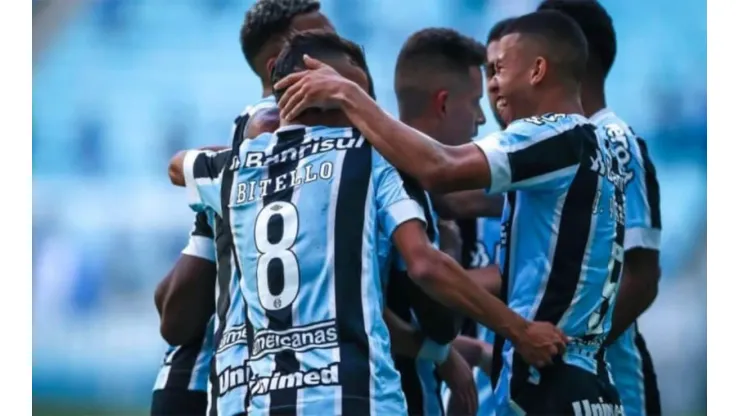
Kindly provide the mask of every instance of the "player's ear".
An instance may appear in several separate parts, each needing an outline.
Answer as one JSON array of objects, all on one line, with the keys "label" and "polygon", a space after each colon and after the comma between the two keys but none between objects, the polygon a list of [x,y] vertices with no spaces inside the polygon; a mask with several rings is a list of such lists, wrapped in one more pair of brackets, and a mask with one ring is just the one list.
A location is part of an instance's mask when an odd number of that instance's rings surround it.
[{"label": "player's ear", "polygon": [[276,63],[277,57],[272,57],[267,60],[265,64],[266,72],[269,76],[271,75]]},{"label": "player's ear", "polygon": [[530,74],[530,85],[536,85],[541,83],[548,69],[547,62],[543,57],[539,56],[535,60],[533,67]]},{"label": "player's ear", "polygon": [[448,105],[449,92],[446,90],[439,90],[434,94],[433,98],[434,112],[438,117],[442,117],[447,113],[448,109],[447,107]]}]

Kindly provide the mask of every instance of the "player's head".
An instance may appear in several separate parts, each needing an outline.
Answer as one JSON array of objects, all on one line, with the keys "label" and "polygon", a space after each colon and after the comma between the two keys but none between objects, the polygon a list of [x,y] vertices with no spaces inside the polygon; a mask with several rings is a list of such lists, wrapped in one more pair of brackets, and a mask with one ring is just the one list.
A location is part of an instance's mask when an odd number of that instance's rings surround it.
[{"label": "player's head", "polygon": [[579,26],[583,32],[589,45],[588,76],[603,82],[610,70],[615,60],[617,47],[615,31],[611,17],[600,3],[594,0],[545,0],[539,5],[538,10],[549,10],[561,12],[574,20]]},{"label": "player's head", "polygon": [[334,28],[327,18],[320,12],[320,4],[318,0],[257,0],[253,6],[247,11],[240,32],[240,42],[243,55],[252,69],[262,80],[264,84],[269,85],[270,74],[275,60],[285,41],[292,33],[308,30],[315,30],[334,31]]},{"label": "player's head", "polygon": [[478,126],[486,121],[480,106],[480,100],[482,96],[482,66],[485,61],[485,47],[478,42],[451,29],[443,28],[427,28],[414,33],[403,45],[396,63],[394,84],[401,117],[404,122],[411,124],[444,143],[449,144],[459,144],[470,140],[476,135]]},{"label": "player's head", "polygon": [[[509,18],[500,21],[493,26],[488,35],[486,46],[486,85],[490,85],[490,80],[495,73],[494,57],[498,55],[499,43],[506,26],[514,20],[514,18]],[[499,113],[496,108],[494,96],[489,91],[488,96],[489,103],[494,117],[501,128],[505,128],[506,124]]]},{"label": "player's head", "polygon": [[[325,63],[333,68],[342,76],[356,83],[374,98],[373,85],[364,53],[360,46],[346,39],[342,38],[333,32],[315,31],[305,31],[293,35],[286,43],[276,59],[272,74],[271,81],[273,85],[288,75],[305,69],[303,55],[308,55]],[[275,99],[279,101],[284,91],[274,90]],[[336,116],[339,111],[324,111],[323,113],[334,113],[332,116]],[[314,112],[322,112],[317,110],[310,110]]]},{"label": "player's head", "polygon": [[488,81],[488,89],[504,122],[509,123],[514,120],[535,115],[544,103],[565,98],[578,100],[581,81],[585,71],[588,55],[587,42],[577,23],[562,13],[551,11],[540,11],[521,16],[511,21],[504,29],[499,42],[497,54],[492,57],[495,73]]}]

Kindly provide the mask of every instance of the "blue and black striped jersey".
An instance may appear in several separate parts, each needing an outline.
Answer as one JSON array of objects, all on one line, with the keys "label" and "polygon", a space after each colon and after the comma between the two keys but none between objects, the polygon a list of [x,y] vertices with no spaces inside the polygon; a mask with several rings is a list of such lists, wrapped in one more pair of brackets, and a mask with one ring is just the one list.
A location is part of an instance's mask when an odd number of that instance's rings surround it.
[{"label": "blue and black striped jersey", "polygon": [[[659,187],[655,168],[647,152],[647,147],[644,140],[636,136],[633,130],[611,110],[605,108],[593,115],[590,120],[605,132],[613,146],[617,156],[625,171],[627,183],[626,188],[626,212],[625,251],[635,248],[660,250],[661,221]],[[648,405],[645,395],[645,374],[643,374],[645,347],[638,334],[637,325],[633,324],[606,350],[606,357],[610,371],[620,396],[626,414],[638,416],[647,414]]]},{"label": "blue and black striped jersey", "polygon": [[[406,405],[390,353],[388,333],[381,316],[384,304],[380,262],[390,251],[388,236],[402,223],[414,219],[426,222],[422,207],[407,194],[401,177],[354,129],[290,126],[243,143],[236,158],[228,152],[191,152],[186,156],[184,166],[192,208],[199,210],[211,208],[230,217],[230,227],[234,237],[236,266],[242,276],[240,280],[244,321],[244,342],[220,349],[216,359],[220,385],[219,410],[232,415],[245,411],[257,415],[278,411],[286,413],[380,415],[406,413]],[[225,183],[229,172],[233,172],[233,183]]]},{"label": "blue and black striped jersey", "polygon": [[[549,114],[516,121],[504,129],[476,143],[486,155],[491,172],[490,193],[506,193],[501,240],[502,297],[515,312],[530,320],[547,321],[557,325],[571,339],[562,358],[565,363],[596,373],[597,369],[597,353],[611,326],[611,316],[622,265],[625,230],[624,199],[625,175],[606,136],[581,115]],[[516,354],[511,344],[497,337],[494,347],[493,379],[496,387],[497,415],[514,413],[509,401],[528,380],[537,380],[539,373]]]}]

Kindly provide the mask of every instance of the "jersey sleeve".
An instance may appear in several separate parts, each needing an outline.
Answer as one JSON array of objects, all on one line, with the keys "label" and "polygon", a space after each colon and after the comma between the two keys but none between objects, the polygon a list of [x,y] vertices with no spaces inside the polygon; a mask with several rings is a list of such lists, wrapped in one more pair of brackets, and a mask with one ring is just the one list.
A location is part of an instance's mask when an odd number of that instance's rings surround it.
[{"label": "jersey sleeve", "polygon": [[624,249],[628,250],[632,248],[644,248],[656,250],[660,250],[661,230],[660,193],[655,166],[649,157],[646,144],[643,139],[631,136],[628,142],[633,159],[630,164],[631,168],[628,173],[631,177],[626,188],[626,212]]},{"label": "jersey sleeve", "polygon": [[193,150],[186,153],[183,164],[184,175],[188,196],[188,203],[194,211],[199,212],[209,209],[221,215],[221,204],[220,191],[223,171],[227,163],[232,149],[226,149],[218,152]]},{"label": "jersey sleeve", "polygon": [[208,215],[206,212],[198,212],[195,217],[194,225],[191,231],[187,246],[182,250],[182,254],[200,258],[214,262],[216,261],[215,255],[214,236],[213,227]]},{"label": "jersey sleeve", "polygon": [[[374,153],[373,174],[375,186],[375,200],[379,223],[384,234],[390,239],[397,227],[405,222],[416,219],[429,224],[423,208],[419,202],[424,200],[418,197],[414,198],[413,194],[417,193],[412,184],[402,179],[398,171],[383,159]],[[423,195],[423,190],[419,189]]]},{"label": "jersey sleeve", "polygon": [[560,114],[519,120],[511,124],[504,131],[496,132],[475,143],[484,154],[488,162],[492,183],[486,192],[493,194],[519,190],[545,190],[559,188],[565,184],[564,178],[572,176],[580,162],[580,152],[583,129],[577,128],[582,122],[569,116]]}]

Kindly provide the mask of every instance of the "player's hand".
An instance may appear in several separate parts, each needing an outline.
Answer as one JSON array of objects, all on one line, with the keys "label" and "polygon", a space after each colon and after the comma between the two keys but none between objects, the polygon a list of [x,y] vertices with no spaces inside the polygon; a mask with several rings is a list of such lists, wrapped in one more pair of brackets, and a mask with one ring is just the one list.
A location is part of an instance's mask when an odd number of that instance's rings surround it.
[{"label": "player's hand", "polygon": [[563,353],[568,340],[561,330],[550,323],[546,322],[531,322],[523,333],[514,343],[515,350],[521,355],[526,362],[537,367],[543,367],[552,363],[552,358]]},{"label": "player's hand", "polygon": [[304,62],[307,69],[289,75],[277,82],[274,86],[274,90],[285,90],[278,104],[282,118],[289,120],[296,118],[301,113],[309,108],[334,109],[339,108],[339,103],[345,88],[354,83],[336,72],[333,68],[318,60],[304,54]]},{"label": "player's hand", "polygon": [[445,381],[451,392],[450,405],[450,410],[447,412],[451,415],[476,415],[478,407],[478,393],[473,374],[471,369],[463,357],[453,348],[452,348],[446,361],[438,366],[438,375]]},{"label": "player's hand", "polygon": [[449,255],[459,262],[461,260],[462,252],[462,239],[460,234],[460,230],[456,222],[452,220],[444,220],[440,219],[438,222],[439,238],[440,250]]}]

